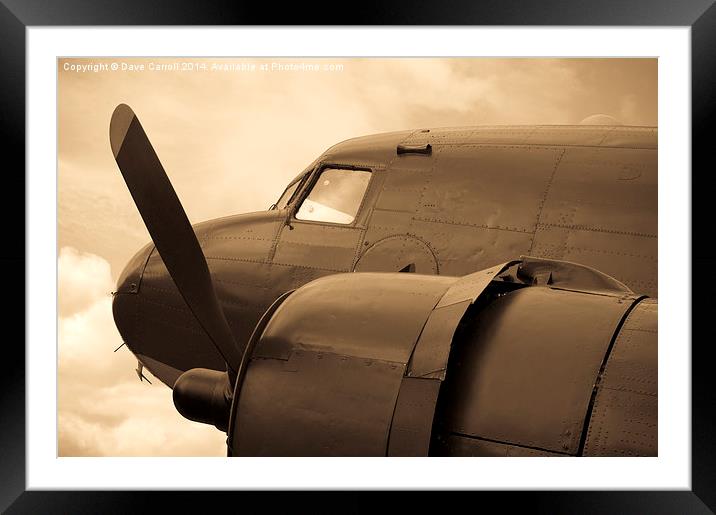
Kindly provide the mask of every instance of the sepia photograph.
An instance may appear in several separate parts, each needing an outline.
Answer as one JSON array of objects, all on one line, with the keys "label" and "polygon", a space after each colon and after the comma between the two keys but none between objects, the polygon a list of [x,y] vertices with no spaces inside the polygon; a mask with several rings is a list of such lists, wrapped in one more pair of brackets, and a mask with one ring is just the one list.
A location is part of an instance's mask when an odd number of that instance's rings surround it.
[{"label": "sepia photograph", "polygon": [[179,57],[61,57],[57,59],[57,407],[58,457],[175,456],[372,456],[617,457],[658,456],[658,109],[658,58],[314,57],[199,58]]}]

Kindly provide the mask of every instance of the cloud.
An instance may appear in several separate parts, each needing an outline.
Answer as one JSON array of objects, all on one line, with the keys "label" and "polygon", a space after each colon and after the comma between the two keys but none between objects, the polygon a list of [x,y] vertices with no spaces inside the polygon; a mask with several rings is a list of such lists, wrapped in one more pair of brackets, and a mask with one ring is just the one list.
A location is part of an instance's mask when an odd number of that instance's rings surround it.
[{"label": "cloud", "polygon": [[212,427],[183,419],[174,408],[170,390],[146,372],[152,383],[140,382],[135,373],[136,359],[125,347],[113,352],[123,342],[112,320],[109,263],[100,256],[82,253],[71,247],[62,247],[58,261],[61,310],[58,325],[59,358],[58,381],[58,444],[60,456],[225,456],[225,435]]},{"label": "cloud", "polygon": [[97,255],[86,253],[81,253],[73,247],[63,247],[60,252],[58,263],[58,274],[59,308],[60,316],[68,316],[82,311],[86,309],[99,299],[110,294],[112,283],[109,263]]},{"label": "cloud", "polygon": [[[77,392],[80,396],[75,406],[65,406],[61,413],[58,423],[59,456],[226,456],[225,434],[212,427],[183,419],[173,407],[171,392],[167,387],[139,383],[135,375],[135,382],[124,382],[112,387],[104,386],[89,391]],[[70,390],[78,391],[76,386]]]}]

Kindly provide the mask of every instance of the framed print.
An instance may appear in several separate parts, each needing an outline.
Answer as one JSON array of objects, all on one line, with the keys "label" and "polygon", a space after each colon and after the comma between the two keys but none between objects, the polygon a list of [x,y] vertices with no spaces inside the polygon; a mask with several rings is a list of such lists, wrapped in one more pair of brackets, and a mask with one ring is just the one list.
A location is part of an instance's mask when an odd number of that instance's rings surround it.
[{"label": "framed print", "polygon": [[[176,494],[185,510],[204,505],[217,489],[232,502],[247,490],[469,490],[522,509],[598,513],[606,510],[705,513],[715,507],[708,320],[699,293],[711,263],[700,198],[712,159],[708,129],[712,107],[715,7],[701,1],[679,7],[624,3],[542,6],[538,13],[512,3],[499,8],[460,6],[356,15],[367,27],[308,19],[311,26],[275,26],[291,9],[276,15],[268,27],[258,13],[175,4],[124,16],[114,8],[6,3],[3,9],[6,152],[19,158],[6,191],[26,190],[26,225],[7,224],[20,249],[4,258],[8,270],[25,269],[25,348],[8,344],[8,373],[3,376],[2,508],[12,512],[148,509]],[[16,220],[20,207],[5,203],[7,220]],[[199,494],[139,492],[144,490],[201,490]],[[10,291],[19,291],[20,273],[10,273]]]}]

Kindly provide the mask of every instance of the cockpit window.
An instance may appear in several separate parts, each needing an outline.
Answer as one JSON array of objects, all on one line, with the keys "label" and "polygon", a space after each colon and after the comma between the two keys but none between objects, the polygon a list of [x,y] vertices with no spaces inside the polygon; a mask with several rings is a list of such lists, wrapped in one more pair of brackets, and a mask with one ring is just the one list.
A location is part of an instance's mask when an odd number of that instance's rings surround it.
[{"label": "cockpit window", "polygon": [[276,204],[276,209],[280,210],[285,208],[288,204],[296,191],[302,180],[298,179],[288,186]]},{"label": "cockpit window", "polygon": [[329,222],[343,224],[349,224],[353,222],[360,206],[371,176],[370,171],[332,168],[324,168],[312,189],[301,205],[296,215],[296,219]]}]

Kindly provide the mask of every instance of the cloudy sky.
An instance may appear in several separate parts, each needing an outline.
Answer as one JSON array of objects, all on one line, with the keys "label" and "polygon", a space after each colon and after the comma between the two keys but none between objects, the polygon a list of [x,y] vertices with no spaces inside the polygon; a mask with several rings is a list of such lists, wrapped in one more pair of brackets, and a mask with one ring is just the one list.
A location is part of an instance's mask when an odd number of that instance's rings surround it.
[{"label": "cloudy sky", "polygon": [[[126,348],[113,352],[122,342],[112,320],[110,294],[123,265],[149,237],[116,166],[109,146],[108,125],[114,106],[127,102],[139,116],[192,222],[242,212],[266,209],[279,195],[287,183],[328,147],[347,138],[379,132],[426,127],[492,124],[575,124],[592,114],[608,114],[630,125],[657,125],[657,61],[653,59],[264,59],[61,59],[58,63],[58,155],[59,377],[58,434],[60,456],[175,455],[225,455],[225,435],[215,429],[183,419],[173,408],[170,390],[157,381],[140,383],[135,373],[136,361]],[[320,71],[278,70],[276,64],[319,64]],[[157,71],[165,65],[193,62],[195,71]],[[144,70],[122,70],[122,64],[144,65]],[[234,65],[225,70],[212,69],[212,65]]]}]

